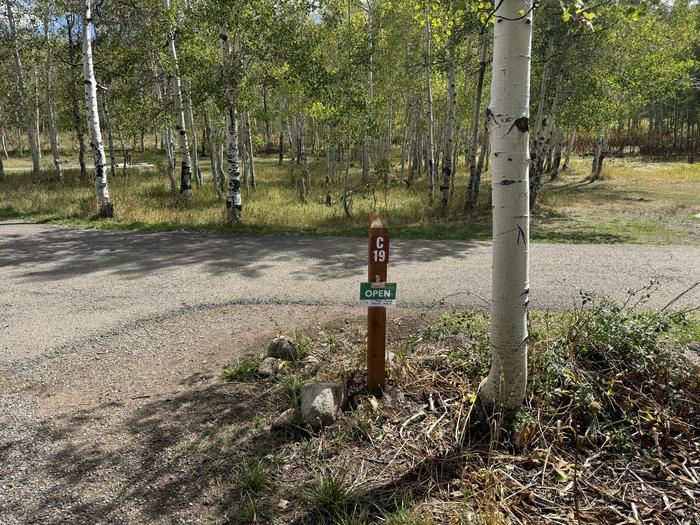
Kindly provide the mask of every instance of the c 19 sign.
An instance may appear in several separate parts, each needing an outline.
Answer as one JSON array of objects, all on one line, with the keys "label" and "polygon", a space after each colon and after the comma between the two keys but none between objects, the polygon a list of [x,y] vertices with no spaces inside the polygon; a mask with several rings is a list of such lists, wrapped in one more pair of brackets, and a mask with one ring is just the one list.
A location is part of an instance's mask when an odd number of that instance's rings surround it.
[{"label": "c 19 sign", "polygon": [[389,262],[389,237],[381,235],[373,235],[371,237],[369,258],[371,263],[381,263],[385,264]]}]

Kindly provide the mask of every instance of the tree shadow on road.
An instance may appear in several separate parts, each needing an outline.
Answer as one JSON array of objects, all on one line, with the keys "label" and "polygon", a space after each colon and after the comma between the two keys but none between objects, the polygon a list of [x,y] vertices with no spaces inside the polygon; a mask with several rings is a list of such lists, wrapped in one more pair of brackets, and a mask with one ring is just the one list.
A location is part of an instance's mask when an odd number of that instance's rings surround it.
[{"label": "tree shadow on road", "polygon": [[[326,278],[359,271],[366,267],[367,239],[326,237],[302,237],[234,235],[175,232],[142,233],[68,229],[39,225],[40,231],[27,235],[15,236],[3,235],[0,239],[0,267],[26,267],[25,278],[39,280],[65,279],[98,272],[109,272],[128,279],[175,268],[201,266],[203,270],[214,276],[234,274],[252,279],[264,277],[273,266],[286,266],[290,275],[300,277]],[[442,258],[461,256],[484,246],[477,243],[465,241],[405,241],[397,240],[392,242],[392,263],[405,263],[436,261]]]},{"label": "tree shadow on road", "polygon": [[[58,413],[42,422],[39,432],[50,446],[45,457],[47,469],[29,475],[42,477],[38,492],[31,500],[5,502],[5,509],[29,522],[74,523],[171,523],[191,520],[198,521],[225,513],[228,506],[236,506],[239,495],[230,481],[235,478],[243,458],[263,458],[294,438],[294,434],[270,432],[258,424],[255,417],[262,408],[281,401],[269,395],[269,389],[262,384],[231,385],[217,381],[213,383],[192,387],[177,395],[144,400],[102,403],[64,413]],[[231,456],[219,467],[229,472],[227,484],[213,483],[197,458],[195,437],[212,432],[218,428],[234,428],[239,430],[237,444],[229,443]],[[7,445],[30,449],[37,443],[26,442]]]}]

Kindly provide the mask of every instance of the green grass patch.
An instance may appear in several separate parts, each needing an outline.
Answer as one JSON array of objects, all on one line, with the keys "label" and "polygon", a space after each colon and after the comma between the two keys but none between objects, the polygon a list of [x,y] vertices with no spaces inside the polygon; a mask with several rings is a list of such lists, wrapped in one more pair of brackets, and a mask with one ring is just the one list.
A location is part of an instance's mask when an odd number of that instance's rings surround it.
[{"label": "green grass patch", "polygon": [[259,363],[257,359],[248,358],[250,359],[241,359],[238,363],[230,367],[225,368],[221,376],[226,380],[231,381],[238,381],[250,378],[256,376]]},{"label": "green grass patch", "polygon": [[[81,180],[78,169],[66,169],[62,180],[48,179],[34,182],[28,170],[29,161],[15,159],[0,192],[0,218],[29,220],[92,228],[147,231],[169,231],[176,230],[241,233],[272,233],[286,235],[321,235],[366,236],[368,212],[379,210],[388,215],[393,237],[403,238],[490,240],[491,233],[489,173],[484,175],[479,204],[473,214],[466,216],[462,213],[468,175],[461,165],[457,170],[454,193],[446,211],[437,200],[429,200],[425,178],[416,179],[410,187],[399,183],[395,166],[388,189],[376,175],[363,187],[358,164],[350,170],[350,187],[357,190],[352,196],[351,217],[346,219],[341,203],[342,187],[341,175],[329,185],[325,185],[325,160],[310,161],[312,183],[308,198],[303,204],[298,197],[298,182],[302,172],[301,167],[287,161],[280,167],[274,157],[257,158],[257,190],[243,188],[243,223],[231,224],[226,220],[224,200],[218,197],[212,187],[207,160],[203,158],[204,186],[195,189],[192,201],[184,203],[171,191],[164,171],[162,153],[147,151],[136,158],[148,163],[127,170],[110,179],[110,192],[117,212],[114,221],[97,218],[97,205],[92,180]],[[544,185],[532,222],[532,240],[543,242],[592,243],[699,243],[700,239],[695,215],[700,212],[700,166],[683,163],[643,163],[638,160],[609,159],[604,167],[604,180],[591,184],[583,182],[590,170],[587,159],[574,159],[569,170],[561,175],[558,181]],[[327,194],[334,203],[330,206],[325,204]]]}]

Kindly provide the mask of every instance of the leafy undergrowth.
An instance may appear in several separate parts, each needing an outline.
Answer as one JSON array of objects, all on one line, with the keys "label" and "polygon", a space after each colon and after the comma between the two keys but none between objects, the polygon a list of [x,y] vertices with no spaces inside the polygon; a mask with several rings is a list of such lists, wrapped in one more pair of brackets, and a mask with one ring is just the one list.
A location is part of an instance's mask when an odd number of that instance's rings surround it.
[{"label": "leafy undergrowth", "polygon": [[[439,316],[431,312],[392,319],[389,334],[388,389],[381,400],[364,391],[364,320],[346,321],[308,334],[306,357],[286,364],[273,380],[248,374],[236,377],[230,388],[254,388],[270,400],[249,424],[213,424],[209,432],[186,444],[201,463],[202,482],[230,488],[220,498],[221,523],[381,523],[394,524],[451,523],[697,523],[700,518],[700,373],[684,355],[698,348],[698,315],[689,312],[651,311],[583,293],[580,305],[570,312],[531,314],[529,387],[523,409],[502,425],[509,429],[477,438],[466,423],[475,401],[477,389],[489,366],[489,317],[481,311],[455,311]],[[272,431],[269,425],[280,412],[298,403],[298,391],[307,381],[340,380],[347,383],[350,404],[334,425],[314,434],[295,416],[293,426]]]}]

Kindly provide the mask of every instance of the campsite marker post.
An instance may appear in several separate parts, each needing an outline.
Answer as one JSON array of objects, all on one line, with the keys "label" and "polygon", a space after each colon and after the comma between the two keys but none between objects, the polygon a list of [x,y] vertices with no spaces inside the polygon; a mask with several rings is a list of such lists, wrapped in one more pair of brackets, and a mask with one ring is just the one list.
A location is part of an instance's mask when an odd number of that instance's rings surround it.
[{"label": "campsite marker post", "polygon": [[374,394],[381,394],[385,387],[386,310],[385,306],[394,304],[396,296],[396,285],[392,283],[387,283],[387,270],[389,259],[389,235],[388,224],[385,216],[374,211],[370,215],[369,238],[368,283],[362,283],[360,297],[361,303],[368,305],[367,364],[367,380],[368,390]]}]

